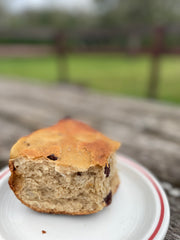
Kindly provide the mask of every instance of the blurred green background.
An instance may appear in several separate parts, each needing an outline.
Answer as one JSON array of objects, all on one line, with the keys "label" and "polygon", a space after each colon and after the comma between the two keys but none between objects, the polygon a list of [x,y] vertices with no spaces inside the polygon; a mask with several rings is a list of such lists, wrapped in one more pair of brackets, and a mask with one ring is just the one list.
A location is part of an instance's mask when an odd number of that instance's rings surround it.
[{"label": "blurred green background", "polygon": [[[150,69],[151,61],[150,56],[133,56],[109,54],[72,54],[67,56],[67,60],[69,69],[69,77],[71,83],[78,83],[97,90],[114,94],[121,94],[139,97],[146,97],[147,91],[147,85]],[[46,57],[13,58],[0,58],[0,74],[6,76],[21,77],[23,81],[27,81],[46,84],[56,83],[58,80],[58,64],[55,56],[48,56]],[[161,72],[160,73],[159,93],[158,98],[162,100],[171,101],[176,103],[180,103],[180,58],[176,56],[163,56],[160,63]]]},{"label": "blurred green background", "polygon": [[[152,98],[173,103],[180,103],[180,27],[180,1],[156,0],[148,0],[144,1],[136,0],[117,0],[112,2],[104,0],[89,0],[86,3],[80,0],[69,1],[68,4],[63,1],[49,1],[45,2],[39,1],[35,2],[30,0],[26,2],[18,0],[12,2],[8,0],[0,1],[0,77],[6,76],[23,81],[27,81],[40,84],[53,84],[64,81],[68,84],[78,84],[92,89],[98,91],[113,94],[148,98],[149,81],[153,81],[153,76],[157,83],[155,87],[156,94]],[[67,37],[64,40],[60,39],[61,45],[59,50],[57,46],[56,35],[59,31]],[[152,70],[152,65],[155,58],[158,59],[156,70]],[[156,35],[154,29],[162,29],[164,34]],[[42,51],[37,52],[42,46]],[[12,45],[15,50],[11,50]]]}]

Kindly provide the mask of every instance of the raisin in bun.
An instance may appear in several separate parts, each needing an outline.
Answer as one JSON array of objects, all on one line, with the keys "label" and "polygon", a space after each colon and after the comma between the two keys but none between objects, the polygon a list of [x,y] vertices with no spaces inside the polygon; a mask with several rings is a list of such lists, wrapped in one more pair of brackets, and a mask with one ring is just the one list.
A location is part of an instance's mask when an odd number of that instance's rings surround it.
[{"label": "raisin in bun", "polygon": [[20,138],[12,148],[10,154],[9,166],[11,173],[9,180],[9,184],[16,196],[22,203],[36,211],[49,213],[79,215],[95,213],[101,210],[111,203],[112,197],[119,185],[119,179],[115,163],[115,151],[119,148],[120,143],[112,140],[85,124],[76,120],[70,119],[63,119],[53,126],[36,131],[27,136]]}]

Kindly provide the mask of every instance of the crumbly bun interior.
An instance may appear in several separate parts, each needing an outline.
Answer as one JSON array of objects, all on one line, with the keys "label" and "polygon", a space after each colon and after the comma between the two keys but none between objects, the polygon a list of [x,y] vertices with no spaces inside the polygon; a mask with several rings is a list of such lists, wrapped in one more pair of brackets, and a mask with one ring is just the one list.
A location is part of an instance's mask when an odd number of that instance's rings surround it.
[{"label": "crumbly bun interior", "polygon": [[53,161],[49,161],[45,158],[34,160],[27,158],[18,158],[10,160],[10,168],[12,172],[9,181],[10,186],[19,200],[29,207],[39,212],[62,213],[75,215],[88,214],[96,212],[102,209],[106,206],[110,204],[112,196],[118,187],[119,183],[119,179],[116,167],[115,155],[114,154],[109,158],[107,166],[92,166],[87,171],[79,172],[69,168],[61,168],[61,166],[57,166]]}]

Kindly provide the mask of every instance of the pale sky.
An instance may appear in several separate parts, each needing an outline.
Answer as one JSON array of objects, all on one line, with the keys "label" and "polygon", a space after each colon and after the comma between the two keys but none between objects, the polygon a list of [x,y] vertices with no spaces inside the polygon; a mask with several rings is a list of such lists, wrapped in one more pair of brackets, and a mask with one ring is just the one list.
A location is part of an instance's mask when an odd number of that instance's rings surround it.
[{"label": "pale sky", "polygon": [[26,9],[38,9],[50,7],[59,8],[65,8],[71,10],[83,10],[88,11],[93,9],[94,3],[93,5],[93,0],[18,0],[8,1],[4,0],[4,2],[11,11],[16,12],[22,11]]}]

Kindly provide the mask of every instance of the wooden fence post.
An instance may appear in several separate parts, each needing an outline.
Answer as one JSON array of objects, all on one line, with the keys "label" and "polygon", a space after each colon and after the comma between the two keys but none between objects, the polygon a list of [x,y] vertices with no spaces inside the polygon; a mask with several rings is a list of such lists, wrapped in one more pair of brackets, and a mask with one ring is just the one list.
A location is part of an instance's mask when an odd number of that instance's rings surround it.
[{"label": "wooden fence post", "polygon": [[67,58],[67,53],[68,51],[67,46],[67,42],[66,35],[62,32],[58,32],[55,36],[55,51],[57,55],[58,59],[58,81],[65,83],[69,83],[68,65]]},{"label": "wooden fence post", "polygon": [[151,69],[149,82],[147,96],[148,94],[148,98],[155,99],[158,97],[158,93],[159,77],[159,69],[160,55],[162,54],[164,46],[163,44],[164,34],[164,29],[160,27],[159,27],[155,29],[153,42],[152,55],[152,60],[151,65],[152,63]]}]

